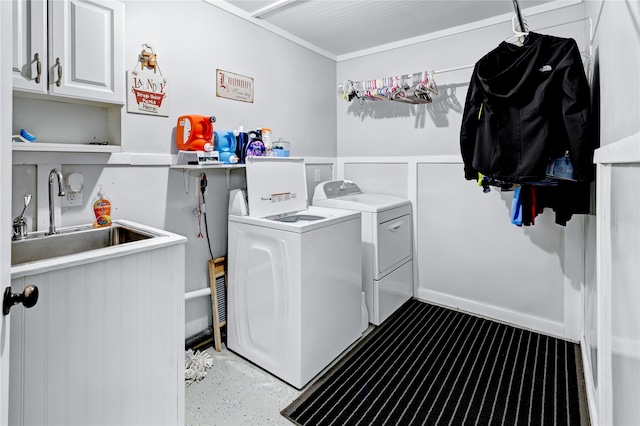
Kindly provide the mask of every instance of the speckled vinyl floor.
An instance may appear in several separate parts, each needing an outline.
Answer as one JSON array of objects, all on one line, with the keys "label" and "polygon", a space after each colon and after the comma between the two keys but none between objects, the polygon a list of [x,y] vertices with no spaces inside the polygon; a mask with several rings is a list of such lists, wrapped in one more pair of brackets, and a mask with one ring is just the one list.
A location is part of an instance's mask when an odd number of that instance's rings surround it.
[{"label": "speckled vinyl floor", "polygon": [[185,426],[216,425],[293,425],[279,413],[298,397],[302,392],[289,385],[223,347],[220,353],[211,348],[205,350],[213,357],[213,367],[206,370],[207,374],[205,378],[186,387],[185,398]]}]

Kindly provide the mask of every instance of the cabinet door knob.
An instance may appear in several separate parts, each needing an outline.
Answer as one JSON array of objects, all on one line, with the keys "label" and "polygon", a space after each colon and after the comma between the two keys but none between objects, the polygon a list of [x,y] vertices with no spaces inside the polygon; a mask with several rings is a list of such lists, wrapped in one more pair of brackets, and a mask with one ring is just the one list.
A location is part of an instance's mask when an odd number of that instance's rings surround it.
[{"label": "cabinet door knob", "polygon": [[40,57],[39,53],[35,53],[34,58],[34,59],[36,62],[37,74],[35,80],[36,83],[39,84],[41,79],[41,64]]},{"label": "cabinet door knob", "polygon": [[33,285],[27,285],[22,293],[12,293],[10,287],[6,287],[3,300],[3,314],[8,315],[12,306],[16,304],[22,303],[25,308],[31,308],[36,304],[38,300],[39,292],[37,287]]},{"label": "cabinet door knob", "polygon": [[62,74],[62,67],[60,58],[56,58],[56,65],[58,72],[58,79],[57,79],[55,84],[59,87],[61,86]]}]

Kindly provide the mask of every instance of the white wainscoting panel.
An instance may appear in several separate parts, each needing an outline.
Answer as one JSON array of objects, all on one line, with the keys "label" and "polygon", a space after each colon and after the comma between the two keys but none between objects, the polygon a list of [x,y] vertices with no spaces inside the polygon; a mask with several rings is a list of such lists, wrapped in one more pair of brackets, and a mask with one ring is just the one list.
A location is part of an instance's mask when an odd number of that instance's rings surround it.
[{"label": "white wainscoting panel", "polygon": [[494,188],[486,195],[475,181],[465,181],[462,164],[418,164],[417,226],[419,282],[418,297],[556,336],[565,338],[565,322],[564,227],[554,224],[554,213],[548,209],[536,218],[535,226],[517,227],[510,222],[510,210],[513,192],[501,192]]},{"label": "white wainscoting panel", "polygon": [[377,163],[375,162],[368,163],[344,162],[344,178],[352,181],[358,184],[363,192],[371,192],[392,195],[405,198],[409,198],[408,190],[409,172],[407,160],[396,162],[390,161]]}]

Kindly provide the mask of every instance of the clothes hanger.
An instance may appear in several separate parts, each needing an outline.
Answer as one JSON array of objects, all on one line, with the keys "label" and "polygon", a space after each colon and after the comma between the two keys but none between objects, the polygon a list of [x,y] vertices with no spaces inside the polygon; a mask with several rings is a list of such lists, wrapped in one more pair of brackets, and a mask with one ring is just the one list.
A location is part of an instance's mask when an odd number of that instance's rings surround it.
[{"label": "clothes hanger", "polygon": [[359,101],[364,99],[365,98],[364,93],[364,88],[362,84],[362,82],[354,81],[356,82],[351,82],[352,84],[352,90],[350,93],[350,100],[354,98],[358,99]]},{"label": "clothes hanger", "polygon": [[[419,80],[421,73],[415,73],[410,76],[403,76],[404,81],[403,82],[402,89],[394,94],[396,96],[391,100],[399,101],[405,103],[415,104],[428,102],[424,97],[422,92],[419,88],[421,81]],[[406,81],[411,77],[411,82],[410,84]]]},{"label": "clothes hanger", "polygon": [[407,91],[410,87],[408,83],[407,84],[408,75],[402,75],[397,83],[397,90],[393,91],[390,97],[390,100],[407,103],[411,103],[411,101],[407,99]]},{"label": "clothes hanger", "polygon": [[388,99],[386,95],[387,87],[387,85],[386,78],[382,79],[382,78],[374,81],[375,83],[374,87],[374,91],[371,93],[379,100],[386,100]]},{"label": "clothes hanger", "polygon": [[391,100],[405,103],[418,104],[429,103],[433,102],[431,94],[438,94],[438,89],[436,85],[434,77],[435,71],[432,70],[399,76],[381,78],[373,80],[354,81],[348,80],[338,85],[337,95],[350,102],[355,98],[359,100]]},{"label": "clothes hanger", "polygon": [[427,84],[426,89],[435,94],[436,95],[438,95],[438,89],[434,78],[435,72],[436,71],[433,70],[429,71],[429,75]]},{"label": "clothes hanger", "polygon": [[428,88],[429,74],[426,70],[423,74],[422,80],[416,85],[415,89],[412,94],[412,98],[414,98],[417,103],[431,103],[432,101]]},{"label": "clothes hanger", "polygon": [[514,7],[515,15],[517,18],[519,26],[519,30],[521,31],[525,31],[525,23],[522,17],[522,15],[519,7],[518,0],[512,0],[513,5]]},{"label": "clothes hanger", "polygon": [[396,78],[392,77],[388,77],[383,79],[384,86],[380,91],[379,89],[379,94],[386,100],[390,100],[390,97],[395,85]]},{"label": "clothes hanger", "polygon": [[[403,75],[399,84],[398,84],[397,80],[389,97],[389,100],[412,104],[418,104],[431,103],[432,99],[426,87],[427,81],[427,72],[423,73],[415,73],[410,76],[408,75]],[[411,84],[408,83],[409,79],[411,79]]]},{"label": "clothes hanger", "polygon": [[363,84],[365,89],[364,94],[365,98],[371,100],[375,101],[380,99],[375,96],[375,82],[372,80],[367,80],[369,81],[364,81]]},{"label": "clothes hanger", "polygon": [[347,82],[343,82],[338,85],[337,96],[345,100],[348,100],[348,96],[350,92],[349,83]]},{"label": "clothes hanger", "polygon": [[512,18],[512,29],[514,34],[504,41],[521,47],[524,43],[525,38],[529,35],[529,31],[526,19],[522,19],[521,16],[514,15]]}]

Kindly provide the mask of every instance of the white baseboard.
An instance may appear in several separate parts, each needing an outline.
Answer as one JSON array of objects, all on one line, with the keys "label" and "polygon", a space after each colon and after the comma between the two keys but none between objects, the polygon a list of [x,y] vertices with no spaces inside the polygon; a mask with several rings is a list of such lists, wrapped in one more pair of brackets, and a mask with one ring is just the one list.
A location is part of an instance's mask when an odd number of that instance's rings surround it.
[{"label": "white baseboard", "polygon": [[468,313],[505,323],[521,328],[567,340],[573,340],[565,335],[565,328],[564,324],[537,317],[491,305],[481,302],[462,298],[422,288],[418,288],[416,297],[421,300],[452,308],[459,309]]}]

